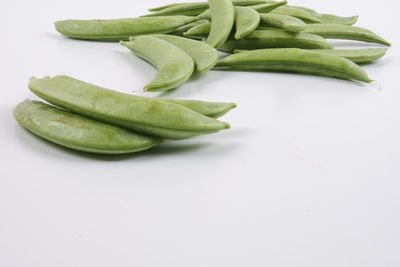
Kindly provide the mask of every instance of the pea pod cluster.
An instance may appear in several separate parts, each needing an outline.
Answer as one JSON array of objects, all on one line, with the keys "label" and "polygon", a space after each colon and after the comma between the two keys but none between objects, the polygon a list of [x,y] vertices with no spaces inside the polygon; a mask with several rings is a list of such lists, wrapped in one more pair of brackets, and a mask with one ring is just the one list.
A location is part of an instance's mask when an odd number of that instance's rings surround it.
[{"label": "pea pod cluster", "polygon": [[[359,15],[348,17],[322,13],[308,7],[289,5],[287,1],[245,0],[209,0],[204,2],[172,3],[148,9],[150,13],[136,18],[82,20],[70,19],[55,22],[55,27],[58,32],[72,39],[112,42],[118,43],[140,58],[154,66],[157,75],[142,89],[149,92],[169,91],[179,87],[196,73],[201,74],[211,70],[272,72],[286,72],[357,81],[368,83],[372,81],[360,65],[381,59],[388,50],[383,47],[363,49],[336,49],[329,39],[349,40],[389,47],[391,43],[369,29],[355,26]],[[93,153],[114,154],[132,153],[149,149],[162,143],[164,139],[180,140],[229,129],[230,125],[217,119],[236,107],[236,104],[135,96],[114,91],[87,83],[67,76],[39,78],[30,78],[29,90],[52,105],[41,102],[26,100],[15,107],[14,116],[21,125],[30,131],[52,142],[70,148]],[[220,60],[219,51],[229,54]]]},{"label": "pea pod cluster", "polygon": [[30,79],[28,86],[33,93],[54,106],[40,102],[27,100],[16,106],[14,113],[16,120],[24,127],[33,133],[59,145],[81,151],[105,154],[118,154],[131,153],[146,150],[160,144],[165,139],[181,140],[200,135],[215,133],[225,129],[230,129],[230,124],[216,120],[237,106],[231,103],[208,102],[192,100],[178,100],[174,99],[142,97],[118,92],[97,86],[66,76],[57,76],[39,79],[34,77]]}]

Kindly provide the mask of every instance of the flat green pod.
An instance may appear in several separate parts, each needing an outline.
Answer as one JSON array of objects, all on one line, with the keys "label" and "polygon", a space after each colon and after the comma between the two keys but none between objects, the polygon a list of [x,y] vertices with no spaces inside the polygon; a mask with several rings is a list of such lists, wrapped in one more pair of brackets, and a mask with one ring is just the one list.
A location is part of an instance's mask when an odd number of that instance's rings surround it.
[{"label": "flat green pod", "polygon": [[185,25],[180,27],[177,29],[173,31],[168,33],[168,35],[183,36],[185,32],[196,26],[204,24],[209,23],[209,22],[210,21],[201,19],[196,21]]},{"label": "flat green pod", "polygon": [[368,48],[364,49],[317,49],[312,51],[314,51],[328,54],[343,57],[348,59],[354,62],[354,63],[361,64],[369,63],[385,56],[387,49],[383,48]]},{"label": "flat green pod", "polygon": [[208,0],[209,6],[211,13],[211,29],[206,41],[208,44],[215,48],[218,48],[223,45],[228,38],[232,30],[234,24],[234,20],[235,16],[234,7],[231,0]]},{"label": "flat green pod", "polygon": [[168,17],[134,18],[99,20],[64,20],[55,22],[55,27],[58,32],[70,38],[76,39],[102,41],[113,41],[128,40],[130,36],[164,33],[168,33],[182,26],[197,20],[195,17],[181,16],[170,16]]},{"label": "flat green pod", "polygon": [[[176,7],[179,6],[186,8],[188,4],[195,6],[198,8],[200,7],[209,8],[208,2],[191,2],[189,3],[174,3],[149,9],[150,12],[154,12],[163,10],[168,9],[172,7]],[[232,0],[233,5],[238,6],[245,6],[256,5],[265,3],[265,1],[263,0]]]},{"label": "flat green pod", "polygon": [[299,33],[292,33],[277,29],[273,29],[269,30],[257,30],[250,34],[244,38],[237,40],[229,40],[219,49],[227,52],[232,52],[237,49],[241,49],[250,50],[268,48],[292,48],[315,49],[331,49],[334,47],[332,45],[320,36],[301,32]]},{"label": "flat green pod", "polygon": [[384,45],[387,46],[391,46],[390,42],[387,41],[370,30],[359,27],[352,26],[348,25],[334,24],[308,24],[304,32],[318,35],[325,38],[330,39],[338,39],[353,40]]},{"label": "flat green pod", "polygon": [[201,2],[197,3],[196,2],[192,3],[183,3],[179,4],[171,5],[162,9],[146,15],[142,16],[143,17],[164,16],[184,15],[191,16],[196,16],[202,13],[207,9],[208,9],[208,6]]},{"label": "flat green pod", "polygon": [[313,14],[301,9],[296,8],[291,6],[282,6],[270,12],[282,15],[286,15],[298,18],[307,23],[321,23],[322,21],[317,17]]},{"label": "flat green pod", "polygon": [[175,36],[165,35],[153,35],[156,37],[163,40],[168,42],[176,46],[181,49],[190,56],[191,56],[196,66],[198,72],[202,73],[209,70],[213,68],[218,60],[218,54],[217,50],[212,47],[204,42],[193,40],[187,38]]},{"label": "flat green pod", "polygon": [[186,37],[198,39],[207,38],[208,34],[209,35],[211,28],[211,23],[205,23],[203,24],[194,26],[182,34]]},{"label": "flat green pod", "polygon": [[235,7],[235,22],[236,28],[235,39],[240,39],[246,36],[255,30],[258,26],[260,22],[260,16],[258,12],[248,7]]},{"label": "flat green pod", "polygon": [[314,16],[319,18],[321,21],[321,23],[330,24],[335,24],[352,25],[356,23],[357,22],[359,17],[357,15],[348,17],[339,16],[331,14],[322,14],[310,8],[299,6],[292,6],[292,7],[303,10],[314,15]]},{"label": "flat green pod", "polygon": [[[287,4],[287,1],[285,0],[284,1],[278,2],[268,3],[264,3],[255,5],[247,6],[246,7],[250,8],[258,12],[259,13],[265,13],[270,12],[275,9],[281,6],[283,6]],[[204,19],[211,20],[211,13],[210,9],[208,9],[199,15],[198,16],[199,19]]]},{"label": "flat green pod", "polygon": [[163,98],[158,98],[160,101],[164,101],[181,105],[191,109],[205,116],[216,119],[220,118],[231,110],[237,107],[238,106],[234,103],[214,102],[210,102],[195,100],[183,100]]},{"label": "flat green pod", "polygon": [[114,91],[97,86],[66,76],[56,76],[39,79],[32,77],[29,82],[29,89],[38,96],[50,103],[73,112],[96,120],[136,131],[145,134],[156,136],[167,139],[173,139],[177,140],[190,138],[199,135],[214,133],[226,129],[230,128],[229,124],[207,117],[184,106],[159,100],[155,98],[143,97],[126,94]]},{"label": "flat green pod", "polygon": [[25,128],[31,132],[45,139],[64,147],[80,151],[102,154],[124,154],[137,152],[146,150],[160,144],[161,140],[153,137],[141,135],[125,129],[100,122],[79,115],[36,101],[26,100],[16,106],[13,112],[15,119]]},{"label": "flat green pod", "polygon": [[262,24],[276,28],[283,29],[284,31],[293,32],[298,32],[302,31],[306,28],[306,24],[301,20],[292,16],[284,15],[270,13],[260,14]]},{"label": "flat green pod", "polygon": [[192,74],[194,70],[194,62],[192,58],[180,48],[170,43],[156,37],[148,35],[149,36],[143,36],[135,37],[132,41],[128,42],[121,41],[121,44],[131,50],[134,54],[150,63],[157,68],[158,71],[156,77],[148,84],[144,87],[144,91],[149,91],[153,92],[170,90],[178,87],[184,83]]},{"label": "flat green pod", "polygon": [[[310,51],[312,51],[324,53],[337,56],[346,58],[357,64],[363,64],[371,62],[381,58],[386,54],[387,49],[383,48],[367,48],[363,49],[310,49]],[[239,49],[234,51],[234,53],[240,53],[250,51],[248,50],[239,50]]]},{"label": "flat green pod", "polygon": [[231,55],[223,59],[218,62],[215,69],[230,70],[253,71],[258,71],[289,72],[312,75],[337,78],[348,80],[356,80],[368,83],[371,81],[365,71],[360,67],[351,61],[345,58],[318,52],[303,49],[291,48],[284,49],[280,48],[278,49],[263,49],[250,51]]}]

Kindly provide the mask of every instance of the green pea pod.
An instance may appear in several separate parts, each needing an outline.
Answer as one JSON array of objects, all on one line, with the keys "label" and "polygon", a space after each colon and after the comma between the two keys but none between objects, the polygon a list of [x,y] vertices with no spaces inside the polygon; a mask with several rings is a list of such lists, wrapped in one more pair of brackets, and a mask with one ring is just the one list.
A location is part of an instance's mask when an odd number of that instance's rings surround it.
[{"label": "green pea pod", "polygon": [[103,88],[66,76],[57,76],[52,78],[47,77],[42,79],[31,78],[29,84],[30,90],[38,96],[50,103],[73,112],[96,120],[136,131],[142,133],[169,139],[185,139],[199,135],[214,133],[226,129],[230,128],[229,124],[210,118],[181,105],[169,103],[152,98],[142,97],[121,93]]},{"label": "green pea pod", "polygon": [[185,15],[190,16],[196,16],[202,13],[207,9],[208,9],[208,6],[203,3],[199,2],[201,3],[183,3],[178,5],[174,5],[170,6],[158,11],[142,16],[142,17],[163,16]]},{"label": "green pea pod", "polygon": [[301,20],[297,18],[285,15],[275,14],[271,13],[267,13],[265,14],[261,14],[261,20],[264,25],[270,26],[276,28],[283,29],[284,31],[293,32],[298,32],[302,31],[306,28],[306,24]]},{"label": "green pea pod", "polygon": [[210,33],[205,43],[207,43],[215,48],[218,48],[225,43],[229,36],[232,30],[234,23],[235,14],[233,5],[231,0],[208,0],[209,5],[211,13],[212,20]]},{"label": "green pea pod", "polygon": [[36,101],[25,100],[25,101],[16,106],[13,112],[15,118],[22,126],[31,132],[41,137],[59,145],[76,150],[81,151],[102,154],[124,154],[142,151],[149,149],[161,143],[161,140],[153,137],[146,136],[129,131],[122,128],[103,123]]},{"label": "green pea pod", "polygon": [[150,36],[143,36],[135,37],[132,41],[128,42],[121,41],[121,44],[129,49],[139,57],[147,61],[157,68],[158,71],[156,77],[148,84],[144,87],[144,91],[164,91],[176,88],[183,84],[192,74],[194,70],[194,61],[190,56],[181,49],[174,45],[161,39],[148,35]]},{"label": "green pea pod", "polygon": [[205,38],[209,35],[211,28],[211,23],[205,23],[203,24],[194,26],[182,34],[186,37],[200,39]]},{"label": "green pea pod", "polygon": [[379,44],[387,46],[391,46],[390,42],[387,41],[381,37],[369,30],[362,28],[348,25],[332,24],[308,24],[304,32],[318,35],[325,38],[330,39],[338,39],[353,40]]},{"label": "green pea pod", "polygon": [[386,54],[387,49],[383,48],[369,48],[367,49],[327,49],[329,50],[323,49],[317,49],[312,51],[314,51],[328,54],[343,57],[348,59],[358,64],[363,64],[371,62],[381,58]]},{"label": "green pea pod", "polygon": [[[285,0],[280,2],[266,3],[256,5],[246,6],[258,12],[259,13],[266,13],[270,12],[275,9],[279,7],[287,4],[287,1]],[[204,19],[211,20],[211,13],[210,9],[208,9],[198,16],[199,19]]]},{"label": "green pea pod", "polygon": [[219,61],[216,66],[216,69],[229,70],[256,71],[274,71],[291,72],[303,74],[323,76],[351,80],[356,80],[369,83],[371,81],[365,71],[357,65],[349,60],[341,57],[303,49],[290,48],[288,49],[263,49],[245,52],[231,55]]},{"label": "green pea pod", "polygon": [[181,105],[193,110],[205,116],[216,119],[220,118],[231,110],[237,107],[237,105],[233,103],[213,102],[209,102],[194,100],[182,100],[162,98],[156,98],[161,101],[173,103]]},{"label": "green pea pod", "polygon": [[270,12],[277,14],[284,15],[286,15],[298,18],[305,22],[310,23],[320,23],[322,22],[319,18],[308,12],[304,10],[289,6],[282,6]]},{"label": "green pea pod", "polygon": [[107,20],[68,20],[58,21],[54,24],[57,31],[71,38],[85,40],[108,41],[114,41],[127,40],[131,36],[162,33],[167,33],[173,31],[182,26],[197,20],[197,18],[185,16],[172,16],[168,17],[140,18],[111,19]]},{"label": "green pea pod", "polygon": [[237,49],[245,49],[250,50],[266,48],[292,48],[315,49],[331,49],[334,47],[320,36],[299,32],[301,33],[293,33],[287,32],[280,30],[257,30],[245,37],[239,40],[229,40],[219,49],[223,51],[231,52]]},{"label": "green pea pod", "polygon": [[[149,9],[150,12],[153,12],[167,9],[173,7],[179,6],[184,7],[183,10],[186,6],[187,8],[187,4],[194,5],[194,6],[207,8],[209,7],[208,2],[193,2],[189,3],[175,3]],[[238,6],[245,6],[256,5],[265,3],[265,1],[263,0],[232,0],[233,5]]]},{"label": "green pea pod", "polygon": [[[371,62],[381,58],[386,54],[387,49],[383,48],[369,48],[365,49],[313,49],[309,50],[312,51],[324,53],[337,56],[346,58],[358,64],[363,64]],[[250,51],[248,50],[239,50],[239,49],[234,51],[234,53],[240,53]]]},{"label": "green pea pod", "polygon": [[336,24],[351,25],[355,24],[358,20],[359,16],[344,17],[338,16],[331,14],[321,14],[316,11],[312,9],[300,6],[290,6],[292,7],[303,10],[314,15],[314,16],[319,18],[321,21],[321,23],[330,24]]},{"label": "green pea pod", "polygon": [[207,20],[200,19],[200,20],[187,24],[173,31],[168,33],[170,35],[183,36],[184,33],[194,27],[200,25],[205,24],[210,22]]},{"label": "green pea pod", "polygon": [[206,43],[181,37],[166,35],[153,35],[156,37],[163,40],[168,42],[176,46],[181,49],[190,56],[191,56],[196,66],[198,72],[202,73],[209,70],[213,68],[218,60],[218,51]]},{"label": "green pea pod", "polygon": [[240,39],[246,36],[255,30],[258,26],[260,22],[260,16],[258,12],[248,7],[235,7],[235,20],[236,30],[235,39]]}]

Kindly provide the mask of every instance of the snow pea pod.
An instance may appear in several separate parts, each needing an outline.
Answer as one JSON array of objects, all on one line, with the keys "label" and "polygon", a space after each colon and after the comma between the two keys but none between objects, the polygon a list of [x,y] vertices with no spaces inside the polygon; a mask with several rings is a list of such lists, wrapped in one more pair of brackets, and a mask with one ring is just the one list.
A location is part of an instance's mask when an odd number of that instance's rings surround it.
[{"label": "snow pea pod", "polygon": [[354,40],[366,42],[379,44],[387,46],[391,46],[390,42],[387,41],[381,37],[371,31],[367,29],[362,28],[348,25],[332,24],[308,24],[304,32],[318,35],[328,39],[339,39]]},{"label": "snow pea pod", "polygon": [[283,29],[284,31],[293,32],[298,32],[302,31],[306,28],[306,24],[301,20],[292,16],[284,15],[270,13],[266,13],[260,15],[262,23],[265,25],[270,26],[276,28]]},{"label": "snow pea pod", "polygon": [[215,65],[218,59],[218,51],[206,43],[181,37],[168,35],[153,35],[156,37],[174,45],[181,49],[190,56],[191,56],[196,66],[198,72],[201,73],[212,69]]},{"label": "snow pea pod", "polygon": [[231,0],[208,0],[209,5],[211,13],[211,17],[212,19],[210,32],[206,41],[207,43],[215,48],[218,48],[225,43],[229,36],[232,30],[234,22],[235,14],[233,5]]},{"label": "snow pea pod", "polygon": [[[185,5],[189,4],[199,7],[209,8],[208,2],[192,2],[188,3],[174,3],[149,9],[150,12],[158,11],[177,6],[188,7]],[[233,5],[238,6],[245,6],[254,5],[263,4],[267,1],[263,0],[232,0]]]},{"label": "snow pea pod", "polygon": [[299,32],[301,33],[293,33],[287,32],[280,30],[257,30],[244,38],[237,40],[229,40],[219,49],[227,52],[231,52],[237,49],[246,49],[250,50],[266,48],[292,48],[315,49],[331,49],[334,47],[320,36]]},{"label": "snow pea pod", "polygon": [[150,35],[144,36],[135,37],[132,41],[128,42],[121,41],[121,44],[126,47],[139,57],[147,61],[157,68],[158,71],[156,77],[148,84],[144,87],[144,91],[164,91],[176,88],[183,84],[192,74],[194,70],[194,61],[190,56],[181,49],[174,45],[161,39],[160,39]]},{"label": "snow pea pod", "polygon": [[221,117],[227,113],[238,106],[234,103],[212,102],[199,101],[197,100],[183,100],[163,98],[156,98],[161,101],[173,103],[181,105],[191,109],[205,116],[216,119]]},{"label": "snow pea pod", "polygon": [[235,39],[240,39],[244,37],[254,31],[258,26],[260,22],[260,16],[258,12],[253,9],[246,7],[235,7],[235,20],[236,30]]},{"label": "snow pea pod", "polygon": [[209,21],[208,20],[200,19],[200,20],[190,23],[180,27],[177,29],[173,31],[168,33],[170,35],[183,36],[184,32],[185,32],[198,25],[203,25],[201,24],[209,23]]},{"label": "snow pea pod", "polygon": [[15,118],[22,126],[31,132],[41,137],[59,145],[76,150],[81,151],[102,154],[124,154],[142,151],[149,149],[161,143],[160,139],[135,133],[122,128],[107,124],[88,118],[36,101],[26,100],[16,106],[13,112]]},{"label": "snow pea pod", "polygon": [[[383,48],[368,48],[366,49],[312,49],[309,51],[314,51],[342,57],[346,58],[358,64],[363,64],[371,62],[381,58],[386,54],[387,49]],[[240,53],[248,51],[249,50],[235,50],[234,53]]]},{"label": "snow pea pod", "polygon": [[346,17],[338,16],[331,14],[321,14],[314,10],[313,9],[300,6],[290,6],[299,9],[301,9],[309,13],[313,14],[313,15],[321,20],[321,23],[330,24],[336,24],[351,25],[355,24],[358,20],[359,17],[357,15],[355,16]]},{"label": "snow pea pod", "polygon": [[161,101],[154,98],[142,97],[118,92],[103,88],[66,76],[57,76],[52,78],[48,77],[41,79],[31,78],[29,84],[30,90],[38,96],[54,105],[64,108],[73,112],[96,120],[136,131],[142,133],[169,139],[184,139],[199,135],[214,133],[226,129],[230,128],[229,124],[210,118],[181,105]]},{"label": "snow pea pod", "polygon": [[131,36],[161,33],[167,33],[173,31],[182,26],[197,20],[197,18],[185,16],[171,16],[169,17],[139,18],[111,19],[107,20],[70,20],[56,21],[55,26],[56,30],[70,38],[86,40],[107,41],[115,41],[126,40]]},{"label": "snow pea pod", "polygon": [[[279,7],[287,4],[287,1],[285,0],[280,2],[266,3],[256,5],[246,6],[258,12],[259,13],[266,13],[270,12],[275,9]],[[198,16],[199,19],[204,19],[211,20],[211,13],[210,9],[208,9]]]},{"label": "snow pea pod", "polygon": [[371,81],[365,71],[357,65],[349,60],[341,57],[303,49],[290,48],[288,49],[263,49],[245,52],[231,55],[219,61],[216,66],[216,69],[231,70],[256,71],[279,71],[322,76],[351,80],[356,80],[369,83]]},{"label": "snow pea pod", "polygon": [[182,34],[184,35],[182,36],[199,39],[205,38],[209,35],[211,28],[211,23],[209,22],[210,23],[206,23],[199,25],[197,25],[191,28]]},{"label": "snow pea pod", "polygon": [[282,15],[286,15],[298,18],[308,23],[321,23],[321,20],[317,17],[310,13],[304,10],[289,6],[282,6],[270,12]]}]

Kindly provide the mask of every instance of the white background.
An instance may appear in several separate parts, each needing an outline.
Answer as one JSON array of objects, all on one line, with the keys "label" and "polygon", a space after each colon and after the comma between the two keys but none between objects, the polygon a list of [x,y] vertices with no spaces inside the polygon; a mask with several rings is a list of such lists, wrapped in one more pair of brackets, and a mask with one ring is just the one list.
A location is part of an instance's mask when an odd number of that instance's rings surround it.
[{"label": "white background", "polygon": [[[212,71],[191,80],[178,89],[164,96],[177,98],[237,102],[238,108],[222,119],[232,124],[232,130],[179,142],[168,142],[148,152],[120,157],[103,157],[74,152],[51,144],[36,137],[21,128],[12,117],[12,108],[26,98],[37,99],[27,88],[28,77],[64,74],[109,88],[126,92],[139,91],[155,74],[153,67],[132,55],[126,48],[114,43],[98,43],[70,40],[58,34],[53,27],[53,21],[69,18],[114,18],[138,16],[146,12],[146,8],[169,3],[165,0],[131,1],[122,0],[16,1],[4,0],[1,6],[1,52],[0,143],[0,266],[4,267],[179,266],[208,266],[339,267],[396,267],[400,266],[400,123],[399,4],[395,1],[322,1],[316,0],[290,1],[294,4],[312,7],[320,11],[346,15],[360,14],[359,25],[370,28],[394,43],[386,58],[364,68],[376,82],[370,85],[333,79],[287,74],[225,72]],[[350,42],[333,42],[342,48]]]}]

